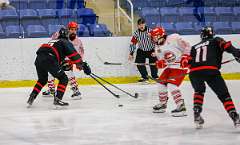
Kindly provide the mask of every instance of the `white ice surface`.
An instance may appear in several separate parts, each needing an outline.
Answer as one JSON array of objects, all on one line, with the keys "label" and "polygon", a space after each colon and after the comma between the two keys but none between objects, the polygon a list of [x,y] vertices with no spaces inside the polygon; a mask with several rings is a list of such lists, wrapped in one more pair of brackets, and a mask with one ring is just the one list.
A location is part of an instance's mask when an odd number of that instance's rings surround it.
[{"label": "white ice surface", "polygon": [[[156,85],[117,85],[120,87],[132,93],[137,92],[141,95],[136,99],[132,98],[118,91],[114,91],[121,95],[121,99],[115,98],[99,86],[84,86],[80,87],[83,99],[81,100],[70,100],[71,90],[68,89],[63,99],[71,104],[68,109],[62,110],[52,110],[52,98],[46,98],[39,96],[30,109],[26,109],[26,101],[32,88],[16,88],[0,89],[0,145],[240,145],[240,130],[235,129],[232,122],[225,111],[222,105],[215,95],[211,90],[207,89],[205,100],[203,115],[205,122],[204,130],[197,130],[194,128],[192,112],[192,95],[193,91],[189,82],[184,82],[181,87],[188,111],[188,117],[177,118],[171,117],[170,112],[175,106],[171,97],[169,100],[168,109],[165,114],[152,114],[152,106],[158,102],[157,91]],[[227,81],[227,85],[235,103],[237,109],[240,109],[240,81]],[[119,103],[125,105],[122,107],[118,107]]]}]

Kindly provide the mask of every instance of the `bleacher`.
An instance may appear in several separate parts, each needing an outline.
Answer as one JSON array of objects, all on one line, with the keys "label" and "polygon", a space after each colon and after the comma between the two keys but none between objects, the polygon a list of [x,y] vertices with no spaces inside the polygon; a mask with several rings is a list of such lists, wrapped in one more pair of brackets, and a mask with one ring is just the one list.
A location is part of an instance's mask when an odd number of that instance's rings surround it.
[{"label": "bleacher", "polygon": [[79,26],[78,32],[79,36],[89,37],[87,36],[102,37],[111,36],[111,32],[110,32],[105,24],[98,24],[98,17],[96,13],[90,8],[85,8],[86,4],[84,0],[78,0],[77,6],[71,4],[68,0],[62,4],[64,5],[58,4],[59,0],[10,0],[10,5],[14,7],[15,9],[0,10],[0,38],[17,38],[21,37],[28,38],[32,38],[47,37],[51,36],[54,32],[58,31],[61,26],[66,26],[69,21],[74,21],[78,22]]},{"label": "bleacher", "polygon": [[[148,26],[151,27],[159,26],[163,26],[167,29],[168,33],[192,34],[199,34],[199,31],[203,25],[203,24],[199,22],[194,15],[193,11],[194,11],[196,4],[192,3],[186,3],[187,0],[132,0],[134,7],[134,12],[140,17],[145,18]],[[240,19],[240,0],[229,0],[225,1],[221,0],[201,0],[204,2],[201,8],[203,8],[204,12],[205,20],[205,25],[213,26],[218,34],[236,34],[240,32],[240,25],[239,27]],[[127,10],[131,9],[127,3],[121,3]]]}]

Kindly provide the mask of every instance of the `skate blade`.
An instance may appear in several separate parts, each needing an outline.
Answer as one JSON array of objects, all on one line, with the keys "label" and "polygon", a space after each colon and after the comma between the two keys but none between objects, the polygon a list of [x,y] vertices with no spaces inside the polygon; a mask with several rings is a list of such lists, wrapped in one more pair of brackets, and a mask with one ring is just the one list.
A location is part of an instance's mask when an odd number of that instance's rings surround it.
[{"label": "skate blade", "polygon": [[63,110],[67,109],[68,106],[65,106],[53,105],[53,110]]},{"label": "skate blade", "polygon": [[151,83],[147,82],[138,82],[139,85],[149,85]]},{"label": "skate blade", "polygon": [[165,113],[167,111],[165,110],[153,110],[153,113]]},{"label": "skate blade", "polygon": [[72,100],[82,100],[82,97],[79,97],[76,96],[72,97]]},{"label": "skate blade", "polygon": [[55,97],[52,95],[42,95],[42,97]]},{"label": "skate blade", "polygon": [[202,129],[203,128],[203,124],[195,123],[196,127],[196,129]]},{"label": "skate blade", "polygon": [[240,128],[240,124],[238,124],[234,125],[235,128],[239,130]]},{"label": "skate blade", "polygon": [[33,106],[31,104],[27,104],[27,108],[31,108]]},{"label": "skate blade", "polygon": [[181,111],[183,112],[176,113],[172,113],[172,116],[175,117],[182,117],[187,116],[187,115],[185,111]]}]

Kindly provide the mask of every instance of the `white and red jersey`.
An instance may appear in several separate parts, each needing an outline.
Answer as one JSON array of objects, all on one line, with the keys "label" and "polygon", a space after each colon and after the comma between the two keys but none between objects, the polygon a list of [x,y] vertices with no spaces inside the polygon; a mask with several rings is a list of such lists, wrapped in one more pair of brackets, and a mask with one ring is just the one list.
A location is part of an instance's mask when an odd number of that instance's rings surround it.
[{"label": "white and red jersey", "polygon": [[169,62],[166,60],[168,66],[166,67],[171,68],[180,68],[180,63],[179,63],[183,54],[189,54],[191,49],[190,44],[181,38],[179,34],[172,34],[167,36],[166,40],[163,45],[156,45],[156,49],[155,50],[159,53],[156,53],[159,60],[160,59],[165,59],[164,57],[166,53],[170,52],[174,54],[176,57],[174,61],[173,62]]},{"label": "white and red jersey", "polygon": [[[84,54],[84,48],[82,42],[78,37],[77,35],[76,37],[72,42],[70,39],[70,41],[73,45],[74,47],[80,55],[83,60]],[[60,33],[56,32],[52,35],[51,39],[55,40],[56,39],[58,38],[59,34]]]}]

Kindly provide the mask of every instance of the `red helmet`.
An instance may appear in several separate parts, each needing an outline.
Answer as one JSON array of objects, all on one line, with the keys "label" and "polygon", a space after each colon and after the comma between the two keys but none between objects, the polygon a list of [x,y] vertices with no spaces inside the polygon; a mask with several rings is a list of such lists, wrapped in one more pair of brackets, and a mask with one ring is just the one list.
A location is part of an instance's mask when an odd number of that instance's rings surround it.
[{"label": "red helmet", "polygon": [[72,21],[68,23],[68,28],[78,28],[78,24],[76,22]]},{"label": "red helmet", "polygon": [[164,28],[162,27],[157,27],[155,28],[151,31],[150,32],[151,40],[152,38],[153,42],[157,44],[158,45],[163,45],[166,39],[167,35]]},{"label": "red helmet", "polygon": [[152,37],[162,37],[166,35],[165,29],[162,27],[157,27],[153,29],[150,33]]}]

